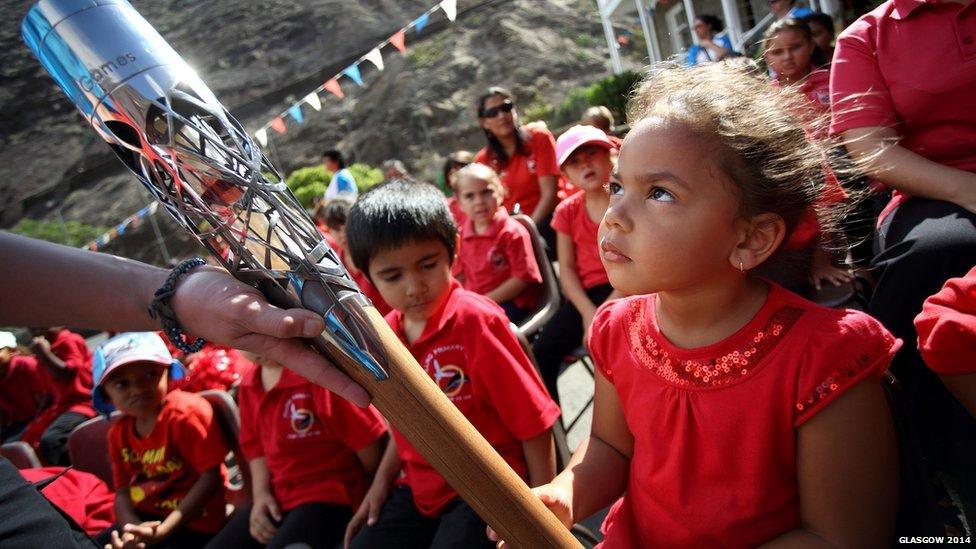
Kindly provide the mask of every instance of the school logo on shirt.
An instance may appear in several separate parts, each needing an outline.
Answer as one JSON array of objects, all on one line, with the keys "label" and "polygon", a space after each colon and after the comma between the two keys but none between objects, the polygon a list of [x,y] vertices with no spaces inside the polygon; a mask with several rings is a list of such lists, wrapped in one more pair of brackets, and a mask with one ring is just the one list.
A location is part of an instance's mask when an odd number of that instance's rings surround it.
[{"label": "school logo on shirt", "polygon": [[427,354],[424,360],[424,368],[444,394],[454,401],[471,399],[470,390],[464,391],[470,381],[462,368],[457,364],[464,364],[464,353],[461,345],[448,345],[435,348]]},{"label": "school logo on shirt", "polygon": [[302,438],[316,435],[320,432],[317,428],[317,423],[314,413],[310,410],[311,401],[311,395],[306,392],[299,392],[292,395],[286,402],[282,411],[282,416],[289,422],[292,432],[287,434],[287,438]]},{"label": "school logo on shirt", "polygon": [[507,269],[507,260],[503,252],[495,248],[494,248],[489,251],[488,263],[491,265],[494,272],[499,272]]},{"label": "school logo on shirt", "polygon": [[536,172],[536,168],[537,164],[534,158],[532,157],[531,157],[526,160],[526,165],[529,173],[531,174],[535,174]]}]

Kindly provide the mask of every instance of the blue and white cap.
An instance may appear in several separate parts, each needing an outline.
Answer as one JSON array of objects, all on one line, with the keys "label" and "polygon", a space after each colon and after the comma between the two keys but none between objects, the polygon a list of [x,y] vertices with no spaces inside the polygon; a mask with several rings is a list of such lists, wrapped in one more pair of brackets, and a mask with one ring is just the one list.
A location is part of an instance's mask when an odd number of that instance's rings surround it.
[{"label": "blue and white cap", "polygon": [[112,337],[97,348],[94,354],[92,365],[93,383],[93,402],[97,410],[108,413],[114,410],[113,406],[103,400],[100,389],[103,382],[112,372],[124,366],[136,363],[153,363],[168,368],[171,379],[182,379],[184,375],[183,366],[178,360],[174,359],[160,336],[152,332],[127,332]]}]

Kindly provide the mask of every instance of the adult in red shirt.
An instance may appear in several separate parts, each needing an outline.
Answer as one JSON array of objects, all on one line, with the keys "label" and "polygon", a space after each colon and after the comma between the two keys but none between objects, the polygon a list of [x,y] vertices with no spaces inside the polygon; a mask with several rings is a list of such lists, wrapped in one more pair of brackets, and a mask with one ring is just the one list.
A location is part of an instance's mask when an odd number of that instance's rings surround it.
[{"label": "adult in red shirt", "polygon": [[76,426],[95,415],[95,411],[92,405],[92,355],[85,341],[81,336],[62,327],[33,328],[31,348],[40,364],[47,373],[54,402],[46,413],[39,418],[37,427],[43,427],[37,446],[41,458],[49,465],[71,465],[67,450],[67,437]]},{"label": "adult in red shirt", "polygon": [[11,332],[0,332],[0,441],[4,442],[17,440],[25,428],[38,414],[49,400],[48,388],[36,359],[29,355],[21,354],[18,350],[15,337]]},{"label": "adult in red shirt", "polygon": [[555,155],[555,141],[553,135],[544,127],[537,125],[524,126],[520,124],[514,95],[505,88],[491,87],[478,99],[477,106],[478,119],[487,139],[487,145],[476,154],[475,161],[490,166],[500,175],[507,192],[504,205],[511,213],[518,204],[522,213],[530,215],[551,249],[555,250],[555,236],[549,225],[552,213],[557,203],[557,180],[560,174]]},{"label": "adult in red shirt", "polygon": [[[866,174],[893,189],[893,198],[879,220],[871,265],[877,284],[867,310],[903,341],[917,341],[913,320],[927,297],[937,292],[949,278],[961,276],[971,269],[976,252],[976,90],[976,7],[971,0],[889,0],[859,19],[838,37],[831,71],[832,133],[841,136],[853,157],[863,159]],[[906,345],[893,362],[892,370],[907,391],[910,412],[924,449],[935,468],[964,479],[962,490],[976,494],[976,473],[969,458],[976,454],[976,422],[956,404],[936,376],[926,368],[915,345]]]},{"label": "adult in red shirt", "polygon": [[925,301],[921,313],[914,319],[920,352],[928,367],[939,375],[943,382],[972,415],[976,418],[976,266],[964,276],[948,280],[940,291]]},{"label": "adult in red shirt", "polygon": [[251,472],[252,502],[250,508],[241,508],[211,543],[211,547],[282,547],[294,544],[332,549],[342,539],[348,522],[366,491],[383,451],[383,435],[388,431],[385,421],[373,407],[359,408],[276,363],[254,355],[249,355],[258,365],[245,374],[238,395],[241,419],[240,444]]}]

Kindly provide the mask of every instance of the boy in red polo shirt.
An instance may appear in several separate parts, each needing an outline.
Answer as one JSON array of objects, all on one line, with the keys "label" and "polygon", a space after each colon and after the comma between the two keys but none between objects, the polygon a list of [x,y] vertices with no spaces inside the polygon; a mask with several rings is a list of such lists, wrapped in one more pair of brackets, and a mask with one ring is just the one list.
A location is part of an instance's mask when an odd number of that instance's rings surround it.
[{"label": "boy in red polo shirt", "polygon": [[498,175],[487,165],[472,163],[457,172],[457,193],[461,207],[467,218],[461,229],[461,244],[458,256],[460,269],[459,277],[466,289],[483,295],[500,304],[511,322],[520,322],[535,307],[536,295],[542,281],[541,274],[533,252],[531,237],[526,228],[511,218],[500,205],[504,190]]},{"label": "boy in red polo shirt", "polygon": [[251,471],[253,502],[250,508],[242,508],[211,543],[212,547],[285,547],[294,544],[315,548],[330,549],[342,540],[348,522],[366,491],[382,455],[386,423],[374,407],[359,408],[274,362],[255,355],[247,354],[258,365],[245,374],[238,395],[241,418],[240,443]]},{"label": "boy in red polo shirt", "polygon": [[10,332],[0,332],[0,441],[4,442],[16,440],[28,424],[41,411],[41,407],[49,398],[47,385],[43,382],[43,378],[36,359],[29,355],[21,354],[18,350],[15,336]]},{"label": "boy in red polo shirt", "polygon": [[118,548],[134,546],[141,543],[158,547],[190,548],[203,546],[222,526],[225,514],[223,461],[229,450],[216,421],[211,406],[202,396],[177,390],[167,393],[169,377],[182,374],[179,362],[173,359],[162,340],[154,333],[122,333],[107,341],[97,349],[94,362],[95,388],[93,399],[99,409],[108,412],[113,406],[124,414],[109,428],[108,439],[116,493],[115,508],[118,528],[100,537],[99,542]]},{"label": "boy in red polo shirt", "polygon": [[[503,311],[489,299],[465,290],[450,275],[457,242],[456,226],[437,188],[423,183],[393,182],[365,193],[350,212],[348,230],[350,251],[357,266],[366,272],[395,310],[385,317],[405,345],[442,390],[516,472],[534,486],[553,476],[555,455],[550,427],[560,414],[510,328]],[[353,547],[494,547],[485,535],[484,523],[399,432],[393,430],[393,440],[387,449],[370,490],[349,526],[346,538]]]},{"label": "boy in red polo shirt", "polygon": [[76,426],[95,415],[91,402],[92,378],[92,356],[83,337],[62,327],[30,329],[33,337],[30,347],[38,362],[46,372],[53,399],[51,407],[29,427],[24,440],[35,444],[41,457],[48,465],[70,465],[67,448],[67,437]]}]

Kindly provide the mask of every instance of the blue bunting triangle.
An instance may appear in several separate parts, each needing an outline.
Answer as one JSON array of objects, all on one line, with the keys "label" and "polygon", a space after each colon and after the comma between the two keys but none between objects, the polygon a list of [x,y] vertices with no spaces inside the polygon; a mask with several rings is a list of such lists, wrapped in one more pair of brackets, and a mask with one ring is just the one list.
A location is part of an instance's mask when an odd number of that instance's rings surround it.
[{"label": "blue bunting triangle", "polygon": [[346,69],[342,72],[360,86],[364,85],[358,65],[354,64],[346,68]]},{"label": "blue bunting triangle", "polygon": [[421,32],[428,22],[429,18],[429,13],[424,13],[413,21],[413,25],[417,33]]},{"label": "blue bunting triangle", "polygon": [[288,113],[295,119],[298,124],[303,124],[303,117],[301,109],[300,104],[295,104],[288,109]]}]

